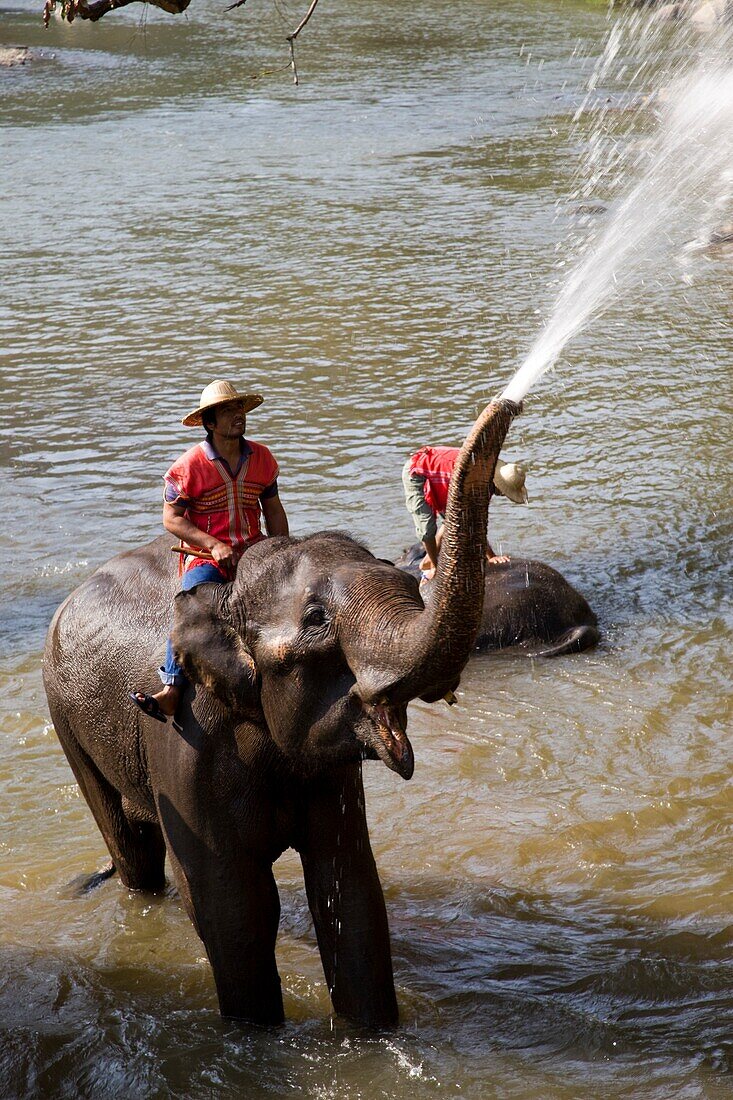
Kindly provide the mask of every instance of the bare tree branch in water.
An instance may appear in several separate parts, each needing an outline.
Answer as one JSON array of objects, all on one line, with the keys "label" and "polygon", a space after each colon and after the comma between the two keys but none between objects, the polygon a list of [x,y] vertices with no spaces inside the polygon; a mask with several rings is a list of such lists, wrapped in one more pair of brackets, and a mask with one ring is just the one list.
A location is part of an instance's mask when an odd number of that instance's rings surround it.
[{"label": "bare tree branch in water", "polygon": [[306,25],[310,19],[318,3],[318,0],[311,0],[310,6],[305,16],[292,34],[287,36],[290,52],[290,65],[293,72],[293,83],[297,86],[299,82],[295,58],[294,43],[301,31]]},{"label": "bare tree branch in water", "polygon": [[[253,75],[252,79],[257,80],[265,76],[276,74],[288,68],[293,72],[293,84],[299,85],[298,73],[295,59],[294,42],[311,17],[318,3],[318,0],[312,0],[306,14],[294,31],[285,37],[289,47],[290,57],[289,62],[284,66],[271,69],[265,69]],[[224,10],[229,11],[245,4],[247,0],[234,0],[236,1]],[[276,0],[274,5],[280,16],[284,19]]]}]

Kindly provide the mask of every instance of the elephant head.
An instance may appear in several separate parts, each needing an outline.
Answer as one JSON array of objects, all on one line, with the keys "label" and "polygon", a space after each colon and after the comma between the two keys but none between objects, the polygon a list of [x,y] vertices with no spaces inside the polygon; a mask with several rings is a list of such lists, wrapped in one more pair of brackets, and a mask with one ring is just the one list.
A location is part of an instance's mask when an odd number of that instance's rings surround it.
[{"label": "elephant head", "polygon": [[407,780],[413,773],[414,757],[406,732],[406,704],[415,697],[434,702],[456,687],[475,640],[482,609],[489,485],[502,443],[518,406],[498,400],[486,407],[462,447],[452,478],[434,597],[425,609],[415,579],[377,558],[356,541],[338,532],[324,532],[301,539],[275,538],[256,544],[243,556],[233,585],[207,585],[177,596],[173,644],[190,679],[231,712],[234,722],[244,722],[257,711],[285,760],[303,776],[342,761],[375,755]]}]

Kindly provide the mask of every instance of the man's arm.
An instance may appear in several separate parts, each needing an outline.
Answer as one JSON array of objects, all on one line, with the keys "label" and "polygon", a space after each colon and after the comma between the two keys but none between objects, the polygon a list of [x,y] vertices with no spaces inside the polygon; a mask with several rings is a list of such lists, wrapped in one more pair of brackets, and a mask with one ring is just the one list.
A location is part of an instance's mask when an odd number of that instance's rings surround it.
[{"label": "man's arm", "polygon": [[261,505],[265,521],[267,532],[270,537],[279,536],[285,536],[289,535],[289,526],[286,514],[278,494],[268,498],[261,498]]},{"label": "man's arm", "polygon": [[188,545],[210,551],[214,560],[226,571],[227,575],[233,576],[236,569],[236,560],[232,547],[218,540],[213,536],[203,531],[190,521],[185,514],[185,506],[171,504],[166,501],[163,508],[163,524],[166,530]]}]

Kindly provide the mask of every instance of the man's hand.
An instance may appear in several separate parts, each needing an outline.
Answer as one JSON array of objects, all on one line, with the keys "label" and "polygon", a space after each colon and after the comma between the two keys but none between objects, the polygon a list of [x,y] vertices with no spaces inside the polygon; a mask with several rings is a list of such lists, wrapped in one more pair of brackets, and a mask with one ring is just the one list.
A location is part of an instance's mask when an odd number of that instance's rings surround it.
[{"label": "man's hand", "polygon": [[215,562],[220,565],[228,580],[233,580],[236,572],[237,559],[231,546],[221,542],[213,536],[199,529],[185,515],[186,510],[184,506],[171,504],[165,501],[163,511],[163,524],[165,529],[189,546],[198,549],[208,550]]},{"label": "man's hand", "polygon": [[214,560],[224,571],[229,580],[233,580],[236,573],[237,559],[232,547],[222,542],[217,542],[210,548],[210,552]]}]

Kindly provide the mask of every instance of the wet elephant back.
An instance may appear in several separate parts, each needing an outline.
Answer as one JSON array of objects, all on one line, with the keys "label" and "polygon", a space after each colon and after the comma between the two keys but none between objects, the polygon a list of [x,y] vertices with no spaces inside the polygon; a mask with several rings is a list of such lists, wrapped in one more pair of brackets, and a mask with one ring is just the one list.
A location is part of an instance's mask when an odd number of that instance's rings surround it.
[{"label": "wet elephant back", "polygon": [[135,665],[138,658],[148,660],[151,646],[158,649],[161,629],[166,637],[172,614],[172,602],[180,585],[176,563],[170,553],[171,538],[164,536],[141,548],[119,555],[100,567],[68,597],[56,613],[49,629],[46,657],[53,667],[63,664],[67,672],[72,671],[77,663],[97,665],[96,657],[102,649],[106,658],[122,648]]},{"label": "wet elephant back", "polygon": [[485,583],[485,597],[481,628],[477,637],[477,645],[505,646],[553,641],[569,630],[582,625],[596,626],[597,618],[584,598],[558,571],[539,561],[515,558],[508,563],[492,565],[487,569]]},{"label": "wet elephant back", "polygon": [[[110,767],[101,769],[118,788],[134,791],[143,777],[140,748],[140,721],[127,693],[135,688],[155,691],[160,682],[155,671],[162,662],[171,621],[173,599],[180,585],[176,564],[170,551],[171,536],[164,536],[141,548],[118,556],[102,566],[66,599],[55,615],[48,632],[44,661],[44,681],[55,726],[64,725],[85,752],[103,764],[107,747],[110,751]],[[126,746],[120,754],[120,741]],[[120,774],[120,759],[125,774]]]}]

